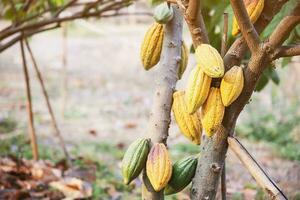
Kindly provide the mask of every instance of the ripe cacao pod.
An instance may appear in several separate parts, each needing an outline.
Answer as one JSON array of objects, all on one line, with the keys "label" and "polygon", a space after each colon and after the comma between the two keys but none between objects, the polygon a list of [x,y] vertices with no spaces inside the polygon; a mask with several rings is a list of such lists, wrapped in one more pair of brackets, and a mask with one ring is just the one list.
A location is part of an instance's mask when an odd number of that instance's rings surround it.
[{"label": "ripe cacao pod", "polygon": [[170,179],[172,174],[172,164],[167,150],[165,145],[162,143],[157,143],[152,146],[152,147],[148,156],[146,167],[146,173],[152,186],[154,190],[158,192],[159,191],[165,187]]},{"label": "ripe cacao pod", "polygon": [[173,103],[172,108],[174,115],[176,121],[183,135],[185,136],[194,143],[198,145],[199,145],[201,140],[202,128],[200,116],[200,112],[198,111],[193,114],[189,114],[187,108],[186,102],[184,97],[185,93],[184,91],[178,91],[173,94]]},{"label": "ripe cacao pod", "polygon": [[209,95],[205,103],[203,104],[201,112],[201,122],[207,136],[211,137],[216,130],[221,125],[225,110],[225,108],[222,102],[221,97],[220,90],[219,88],[211,87]]},{"label": "ripe cacao pod", "polygon": [[224,106],[228,106],[238,98],[238,97],[241,93],[244,85],[244,81],[243,70],[242,68],[238,66],[234,66],[228,71],[227,71],[222,79],[220,87],[221,94],[222,100]]},{"label": "ripe cacao pod", "polygon": [[139,175],[144,167],[145,167],[147,158],[150,148],[149,143],[149,139],[138,139],[130,145],[124,155],[122,162],[122,173],[125,185],[126,184],[128,184]]},{"label": "ripe cacao pod", "polygon": [[181,51],[181,58],[180,65],[178,71],[178,79],[181,79],[182,76],[187,67],[189,54],[189,51],[185,43],[186,42],[182,42]]},{"label": "ripe cacao pod", "polygon": [[174,163],[173,168],[172,175],[170,180],[167,186],[165,187],[164,192],[165,195],[170,195],[179,192],[185,188],[192,180],[193,176],[194,177],[197,165],[197,157],[195,156],[188,156],[190,157],[185,158]]},{"label": "ripe cacao pod", "polygon": [[146,34],[142,43],[140,56],[141,56],[142,63],[145,69],[148,70],[154,66],[159,62],[161,53],[164,35],[164,30],[163,25],[156,23],[154,23],[148,30]]},{"label": "ripe cacao pod", "polygon": [[173,18],[173,8],[170,6],[165,2],[159,5],[154,9],[154,13],[153,16],[156,22],[160,24],[165,24]]},{"label": "ripe cacao pod", "polygon": [[202,44],[198,46],[195,51],[196,56],[196,60],[197,62],[204,72],[205,73],[209,76],[213,78],[218,78],[223,76],[224,74],[224,65],[223,60],[221,56],[217,50],[215,48],[208,44]]},{"label": "ripe cacao pod", "polygon": [[[261,14],[264,7],[264,0],[244,0],[244,1],[246,8],[248,14],[251,22],[253,24],[255,23]],[[234,15],[232,27],[232,35],[235,36],[240,32],[238,24],[236,19]]]},{"label": "ripe cacao pod", "polygon": [[191,72],[188,79],[188,83],[187,85],[185,97],[187,104],[187,109],[189,113],[193,113],[197,111],[202,104],[204,103],[208,96],[212,79],[212,78],[205,74],[201,68],[200,66],[196,66]]}]

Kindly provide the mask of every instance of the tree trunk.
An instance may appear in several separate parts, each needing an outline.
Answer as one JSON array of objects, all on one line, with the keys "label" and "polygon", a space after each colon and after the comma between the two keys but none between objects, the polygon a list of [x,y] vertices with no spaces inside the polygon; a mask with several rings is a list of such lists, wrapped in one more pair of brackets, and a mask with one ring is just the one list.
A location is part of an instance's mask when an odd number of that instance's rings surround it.
[{"label": "tree trunk", "polygon": [[[151,139],[152,143],[166,143],[171,118],[170,114],[172,105],[172,96],[175,89],[176,83],[178,79],[178,70],[181,57],[182,33],[182,16],[177,6],[172,6],[174,10],[174,15],[173,19],[166,24],[164,30],[165,32],[163,44],[163,48],[159,66],[159,70],[157,78],[157,84],[154,96],[153,105],[150,115],[148,131],[148,135]],[[159,200],[164,199],[163,191],[157,192],[154,191],[144,171],[143,176],[144,185],[143,186],[143,200]]]}]

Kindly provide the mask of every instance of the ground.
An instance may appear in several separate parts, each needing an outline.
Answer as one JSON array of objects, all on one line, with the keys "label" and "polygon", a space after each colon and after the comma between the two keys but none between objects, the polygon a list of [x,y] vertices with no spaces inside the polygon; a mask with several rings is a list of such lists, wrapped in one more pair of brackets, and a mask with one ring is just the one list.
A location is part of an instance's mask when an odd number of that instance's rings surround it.
[{"label": "ground", "polygon": [[[122,155],[128,144],[138,138],[146,136],[148,117],[152,102],[152,98],[155,87],[155,78],[158,72],[156,68],[147,72],[143,70],[139,58],[139,52],[140,44],[147,25],[123,24],[116,25],[96,24],[92,31],[81,21],[71,24],[68,30],[66,57],[67,61],[67,74],[63,73],[63,43],[62,34],[60,30],[35,36],[30,41],[31,46],[44,77],[60,130],[72,155],[96,160],[108,168],[101,174],[94,190],[97,199],[114,199],[118,198],[129,199],[139,194],[139,188],[133,189],[122,184],[120,172],[120,164]],[[27,122],[25,94],[19,44],[17,44],[0,55],[0,120],[10,119],[16,123],[16,127],[10,133],[0,134],[0,139],[4,141],[27,134]],[[266,171],[291,199],[300,199],[300,162],[288,160],[278,155],[274,149],[265,143],[241,139],[244,144]],[[264,199],[262,192],[234,154],[230,150],[227,159],[227,183],[229,199]],[[53,134],[51,123],[36,76],[30,61],[30,71],[36,130],[40,146],[61,150]],[[182,137],[174,121],[172,121],[168,143],[174,161],[185,155],[198,152],[198,148]],[[264,93],[255,94],[256,104],[261,104],[260,107],[269,111],[275,109],[270,102],[269,94],[275,92],[273,87]],[[189,66],[183,78],[177,85],[177,89],[184,88],[188,73],[196,62],[190,55]],[[188,199],[187,192],[171,198]],[[291,82],[295,78],[290,72],[284,72]],[[240,122],[248,119],[248,113],[242,115]],[[287,95],[292,96],[296,93],[287,89]],[[101,176],[106,177],[109,181],[101,181]],[[67,81],[67,89],[64,85],[65,77]],[[184,38],[188,38],[187,32]],[[246,112],[252,112],[249,108]],[[140,185],[139,180],[135,184]],[[47,150],[41,149],[42,153]],[[288,83],[284,82],[283,87]]]}]

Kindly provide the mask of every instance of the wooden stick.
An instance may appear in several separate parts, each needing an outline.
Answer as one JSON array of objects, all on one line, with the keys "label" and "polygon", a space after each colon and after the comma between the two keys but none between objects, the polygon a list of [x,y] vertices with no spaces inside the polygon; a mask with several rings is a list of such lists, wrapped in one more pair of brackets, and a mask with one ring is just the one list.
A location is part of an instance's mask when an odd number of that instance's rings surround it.
[{"label": "wooden stick", "polygon": [[287,198],[284,194],[276,184],[267,174],[257,162],[250,154],[247,150],[236,138],[232,137],[228,137],[228,141],[229,147],[236,155],[240,160],[260,186],[265,190],[268,195],[270,195],[271,199],[283,200],[287,200]]},{"label": "wooden stick", "polygon": [[29,127],[29,132],[32,150],[34,160],[38,160],[39,159],[38,148],[36,137],[35,129],[34,124],[34,118],[32,108],[31,90],[30,85],[29,76],[26,59],[24,48],[23,39],[22,41],[21,39],[20,44],[22,59],[23,67],[25,82],[26,91],[27,101],[27,110],[29,122],[28,123]]},{"label": "wooden stick", "polygon": [[43,95],[45,99],[48,111],[50,115],[52,124],[55,131],[54,133],[55,135],[58,139],[61,147],[64,153],[66,158],[70,165],[71,161],[69,155],[65,146],[65,144],[60,132],[59,128],[58,128],[56,120],[54,114],[49,98],[49,96],[46,89],[42,75],[39,69],[36,61],[34,56],[27,39],[25,39],[25,43],[30,56],[33,63],[34,68],[36,72],[38,79],[42,89]]}]

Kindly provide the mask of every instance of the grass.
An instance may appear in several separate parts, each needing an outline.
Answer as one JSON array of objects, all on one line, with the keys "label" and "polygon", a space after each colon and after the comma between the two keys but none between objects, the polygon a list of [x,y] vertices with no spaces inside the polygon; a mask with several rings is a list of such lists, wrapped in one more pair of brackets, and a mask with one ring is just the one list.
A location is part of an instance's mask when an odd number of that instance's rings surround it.
[{"label": "grass", "polygon": [[300,124],[300,117],[297,113],[297,105],[293,105],[286,108],[282,108],[281,113],[264,113],[260,111],[264,109],[252,109],[248,112],[250,115],[250,119],[247,121],[242,121],[237,127],[236,131],[238,136],[246,138],[253,141],[262,141],[269,144],[273,148],[276,153],[285,158],[291,160],[296,160],[300,161],[300,142],[299,137],[295,133],[299,132]]}]

